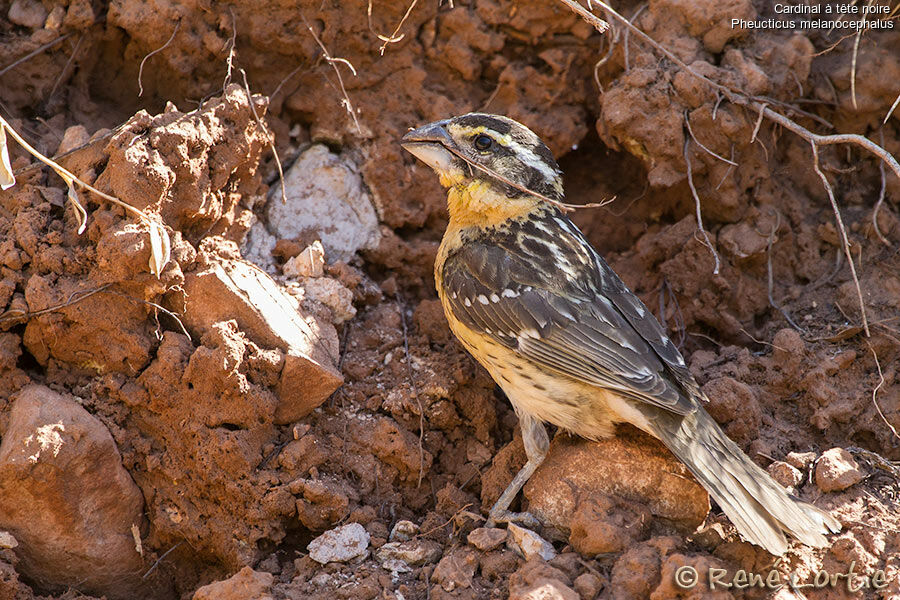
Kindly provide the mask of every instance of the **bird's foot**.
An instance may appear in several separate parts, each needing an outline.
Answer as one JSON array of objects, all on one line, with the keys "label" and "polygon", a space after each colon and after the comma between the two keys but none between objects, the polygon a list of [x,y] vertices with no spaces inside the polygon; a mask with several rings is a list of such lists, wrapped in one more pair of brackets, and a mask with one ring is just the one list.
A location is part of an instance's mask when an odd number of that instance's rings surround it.
[{"label": "bird's foot", "polygon": [[530,513],[526,512],[516,512],[505,510],[492,510],[489,515],[486,527],[491,528],[495,527],[499,523],[514,523],[531,529],[535,529],[541,525],[540,521]]}]

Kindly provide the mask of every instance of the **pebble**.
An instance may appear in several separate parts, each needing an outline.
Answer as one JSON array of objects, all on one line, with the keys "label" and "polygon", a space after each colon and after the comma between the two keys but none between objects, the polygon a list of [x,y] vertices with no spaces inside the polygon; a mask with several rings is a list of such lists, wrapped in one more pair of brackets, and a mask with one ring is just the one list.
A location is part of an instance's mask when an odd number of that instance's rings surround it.
[{"label": "pebble", "polygon": [[513,523],[509,523],[508,528],[509,536],[507,543],[510,548],[519,552],[527,561],[536,556],[538,556],[546,561],[552,560],[557,554],[552,545],[535,532],[525,528],[518,526]]},{"label": "pebble", "polygon": [[370,537],[362,525],[354,522],[328,531],[311,541],[307,547],[310,558],[321,564],[332,562],[346,562],[361,557],[367,556]]}]

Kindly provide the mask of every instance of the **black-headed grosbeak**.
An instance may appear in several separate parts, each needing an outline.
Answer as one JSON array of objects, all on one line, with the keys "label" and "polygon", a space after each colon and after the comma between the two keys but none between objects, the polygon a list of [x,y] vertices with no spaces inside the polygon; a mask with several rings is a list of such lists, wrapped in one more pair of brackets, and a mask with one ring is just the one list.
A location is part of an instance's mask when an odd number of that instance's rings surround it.
[{"label": "black-headed grosbeak", "polygon": [[564,198],[561,171],[548,148],[530,129],[506,117],[473,113],[425,125],[403,135],[402,146],[435,170],[448,192],[449,223],[436,258],[435,277],[437,290],[452,332],[504,390],[519,418],[528,461],[489,512],[491,523],[523,517],[507,510],[512,500],[545,457],[549,443],[543,422],[548,422],[592,440],[613,435],[616,423],[628,422],[662,441],[693,473],[747,540],[779,556],[787,550],[785,532],[814,548],[828,545],[824,533],[840,531],[840,524],[828,513],[795,499],[741,451],[702,407],[705,397],[680,354],[650,311],[624,284],[561,209]]}]

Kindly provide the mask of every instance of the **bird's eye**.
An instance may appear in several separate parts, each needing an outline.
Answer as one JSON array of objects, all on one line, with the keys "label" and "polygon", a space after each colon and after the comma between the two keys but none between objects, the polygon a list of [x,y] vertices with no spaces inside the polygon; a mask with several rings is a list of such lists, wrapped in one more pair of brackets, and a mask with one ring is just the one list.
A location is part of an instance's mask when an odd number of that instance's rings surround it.
[{"label": "bird's eye", "polygon": [[485,151],[491,148],[493,144],[493,140],[489,135],[481,134],[476,136],[473,143],[476,149],[480,151]]}]

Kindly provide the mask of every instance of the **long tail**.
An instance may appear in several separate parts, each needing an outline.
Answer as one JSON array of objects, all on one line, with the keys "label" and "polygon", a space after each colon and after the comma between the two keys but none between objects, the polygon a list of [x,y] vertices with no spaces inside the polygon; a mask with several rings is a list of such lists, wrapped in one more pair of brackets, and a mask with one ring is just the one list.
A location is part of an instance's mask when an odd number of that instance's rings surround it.
[{"label": "long tail", "polygon": [[787,549],[785,532],[812,547],[824,547],[829,544],[824,534],[838,532],[841,527],[839,522],[828,513],[791,497],[782,486],[757,465],[727,436],[705,410],[700,408],[689,415],[675,419],[662,419],[653,421],[653,432],[688,468],[719,505],[745,539],[776,555],[782,555]]}]

